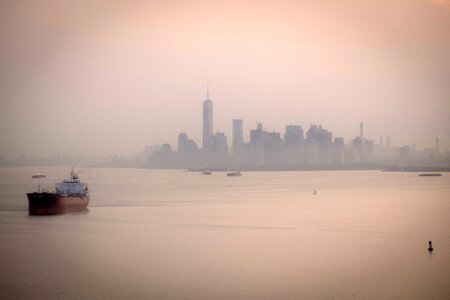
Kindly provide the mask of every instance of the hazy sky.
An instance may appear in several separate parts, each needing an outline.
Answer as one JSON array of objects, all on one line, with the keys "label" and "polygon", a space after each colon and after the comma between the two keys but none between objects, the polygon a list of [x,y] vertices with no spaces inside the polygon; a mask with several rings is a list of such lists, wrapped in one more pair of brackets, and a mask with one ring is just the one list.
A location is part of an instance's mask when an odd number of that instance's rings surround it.
[{"label": "hazy sky", "polygon": [[365,136],[378,142],[380,136],[391,135],[394,145],[417,144],[418,148],[434,145],[434,138],[439,135],[442,148],[450,149],[450,0],[253,1],[70,1],[52,0],[35,1],[1,0],[0,8],[0,155],[14,156],[22,153],[38,156],[61,154],[104,156],[113,154],[130,155],[141,151],[146,145],[169,142],[175,149],[178,132],[185,131],[201,146],[202,104],[209,81],[211,98],[214,103],[214,130],[226,131],[231,146],[231,119],[243,117],[246,140],[257,119],[269,130],[283,131],[286,124],[300,124],[306,131],[310,123],[319,123],[347,141],[358,134],[360,121],[365,122]]}]

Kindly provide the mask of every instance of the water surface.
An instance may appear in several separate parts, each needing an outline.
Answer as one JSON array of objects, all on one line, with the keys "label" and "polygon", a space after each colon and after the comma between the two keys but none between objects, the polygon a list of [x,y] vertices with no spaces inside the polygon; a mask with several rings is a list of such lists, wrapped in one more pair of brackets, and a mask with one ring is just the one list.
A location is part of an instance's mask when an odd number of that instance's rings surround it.
[{"label": "water surface", "polygon": [[[0,299],[121,299],[125,298],[158,299],[448,299],[450,292],[450,176],[444,172],[443,177],[419,177],[417,173],[386,173],[375,171],[299,172],[245,172],[242,177],[226,177],[224,173],[214,173],[210,176],[180,171],[123,169],[85,169],[80,172],[81,179],[89,184],[92,199],[88,212],[46,217],[29,217],[25,192],[33,191],[38,183],[47,190],[53,188],[53,183],[67,177],[70,170],[66,168],[0,168]],[[45,179],[31,179],[31,173],[42,171],[48,173]],[[435,251],[429,255],[427,250],[428,240],[433,240]]]}]

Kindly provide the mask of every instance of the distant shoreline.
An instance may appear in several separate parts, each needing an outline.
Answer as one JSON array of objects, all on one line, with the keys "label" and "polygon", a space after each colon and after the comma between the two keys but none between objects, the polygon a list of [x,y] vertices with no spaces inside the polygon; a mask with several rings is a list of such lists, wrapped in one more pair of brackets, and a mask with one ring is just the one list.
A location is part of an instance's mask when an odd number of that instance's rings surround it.
[{"label": "distant shoreline", "polygon": [[16,166],[12,165],[0,166],[2,168],[33,168],[62,167],[69,167],[76,166],[86,168],[121,168],[138,169],[161,170],[182,170],[188,172],[201,172],[204,170],[209,170],[213,172],[226,172],[230,170],[252,172],[271,172],[294,171],[371,171],[394,172],[450,172],[450,167],[435,167],[427,166],[429,167],[410,166],[406,167],[369,164],[348,165],[344,166],[328,165],[323,166],[305,165],[286,167],[253,167],[235,168],[217,167],[191,168],[173,167],[161,168],[124,165],[118,166],[102,164],[98,165],[79,165],[76,164],[72,165],[32,165],[28,166],[24,165]]},{"label": "distant shoreline", "polygon": [[[357,166],[309,166],[287,167],[263,167],[259,168],[255,167],[249,168],[238,168],[235,170],[244,171],[258,171],[265,172],[292,171],[371,171],[394,172],[450,172],[450,167],[409,167],[385,166],[355,165]],[[206,169],[212,171],[221,172],[225,172],[231,170],[228,168],[192,168],[186,170],[189,172],[200,172]]]}]

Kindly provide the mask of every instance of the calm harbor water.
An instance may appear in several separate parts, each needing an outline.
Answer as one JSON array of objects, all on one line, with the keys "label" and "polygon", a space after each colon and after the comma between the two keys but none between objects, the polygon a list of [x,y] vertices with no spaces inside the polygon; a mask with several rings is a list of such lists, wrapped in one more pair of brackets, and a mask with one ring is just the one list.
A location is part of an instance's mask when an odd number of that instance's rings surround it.
[{"label": "calm harbor water", "polygon": [[[377,171],[295,172],[244,172],[242,177],[228,177],[219,172],[206,176],[196,173],[168,170],[111,169],[81,169],[80,178],[89,184],[91,201],[88,212],[55,216],[28,217],[26,192],[35,190],[38,184],[51,190],[54,183],[68,176],[70,168],[0,168],[0,299],[321,299],[448,299],[450,295],[450,174],[444,172],[442,177],[419,177],[417,173],[385,173]],[[40,171],[47,172],[47,179],[31,179],[31,174]],[[430,254],[427,249],[429,239],[433,241],[434,251]]]}]

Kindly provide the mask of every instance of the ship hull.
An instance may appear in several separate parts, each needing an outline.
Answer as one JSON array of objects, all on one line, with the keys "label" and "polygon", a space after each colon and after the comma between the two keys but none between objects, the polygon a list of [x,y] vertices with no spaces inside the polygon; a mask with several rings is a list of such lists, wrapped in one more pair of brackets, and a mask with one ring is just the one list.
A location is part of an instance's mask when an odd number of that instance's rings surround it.
[{"label": "ship hull", "polygon": [[71,195],[63,196],[56,193],[40,192],[33,193],[29,193],[27,194],[29,205],[29,215],[50,215],[68,213],[77,212],[81,212],[86,210],[89,203],[89,194],[83,195]]}]

